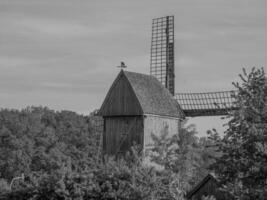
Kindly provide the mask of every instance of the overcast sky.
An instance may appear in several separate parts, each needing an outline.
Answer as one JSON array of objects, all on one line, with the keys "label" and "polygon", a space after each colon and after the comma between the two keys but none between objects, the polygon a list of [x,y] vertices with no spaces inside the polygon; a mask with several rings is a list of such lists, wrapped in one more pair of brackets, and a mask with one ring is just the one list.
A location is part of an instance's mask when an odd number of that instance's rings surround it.
[{"label": "overcast sky", "polygon": [[[153,18],[169,15],[175,15],[175,26],[176,92],[200,92],[226,90],[233,89],[231,82],[238,80],[237,76],[241,71],[242,67],[249,68],[253,66],[267,68],[267,0],[145,0],[141,1],[111,0],[0,0],[0,108],[21,108],[31,105],[40,105],[59,110],[65,109],[87,114],[96,108],[99,108],[110,86],[117,74],[120,61],[124,61],[130,71],[149,73],[149,63],[151,35],[151,23]],[[192,121],[198,123],[201,130],[210,128],[212,119],[197,118]]]}]

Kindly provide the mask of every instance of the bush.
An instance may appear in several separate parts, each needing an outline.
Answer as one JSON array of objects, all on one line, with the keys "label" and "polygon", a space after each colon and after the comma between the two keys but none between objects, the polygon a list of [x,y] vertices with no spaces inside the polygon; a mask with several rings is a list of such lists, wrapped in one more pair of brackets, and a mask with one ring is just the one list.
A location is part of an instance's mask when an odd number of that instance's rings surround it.
[{"label": "bush", "polygon": [[32,199],[36,200],[65,199],[63,200],[72,199],[80,200],[85,199],[95,200],[114,199],[123,200],[127,199],[132,200],[140,200],[144,199],[148,200],[167,199],[173,199],[169,189],[170,184],[174,181],[174,176],[173,178],[169,172],[159,172],[154,169],[155,168],[142,166],[140,160],[134,159],[131,156],[130,160],[122,160],[107,159],[104,163],[96,165],[94,168],[85,170],[82,172],[70,171],[62,169],[57,171],[54,175],[46,174],[33,174],[29,177],[27,177],[27,183],[24,183],[26,187],[22,187],[18,190],[6,193],[1,196],[0,200],[9,199]]}]

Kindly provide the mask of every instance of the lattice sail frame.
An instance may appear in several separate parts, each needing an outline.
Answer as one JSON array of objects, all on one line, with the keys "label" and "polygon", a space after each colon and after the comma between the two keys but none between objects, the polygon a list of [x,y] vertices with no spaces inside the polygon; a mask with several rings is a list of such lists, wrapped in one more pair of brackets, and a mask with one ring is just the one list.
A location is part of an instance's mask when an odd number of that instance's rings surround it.
[{"label": "lattice sail frame", "polygon": [[236,110],[237,108],[235,103],[236,101],[235,96],[237,95],[237,91],[223,91],[219,92],[215,92],[197,93],[176,93],[175,95],[175,99],[177,100],[186,116],[190,117],[203,116],[208,116],[227,115],[229,111]]},{"label": "lattice sail frame", "polygon": [[151,46],[150,69],[150,74],[156,77],[171,93],[173,96],[175,93],[175,75],[174,71],[175,67],[174,58],[174,16],[168,16],[164,17],[158,18],[152,20],[152,35]]}]

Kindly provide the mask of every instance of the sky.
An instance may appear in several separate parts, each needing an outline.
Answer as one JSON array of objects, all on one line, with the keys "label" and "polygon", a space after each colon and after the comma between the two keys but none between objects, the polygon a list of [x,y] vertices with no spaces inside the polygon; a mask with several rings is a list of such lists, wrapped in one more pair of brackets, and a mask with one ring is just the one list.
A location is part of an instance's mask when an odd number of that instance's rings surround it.
[{"label": "sky", "polygon": [[[95,109],[100,107],[108,90],[119,71],[117,67],[123,60],[128,67],[126,70],[149,74],[149,65],[152,19],[168,15],[175,15],[175,54],[176,92],[205,92],[230,90],[234,89],[231,83],[235,81],[239,81],[238,76],[242,68],[249,69],[254,66],[267,68],[267,0],[145,0],[141,1],[115,0],[0,0],[0,107],[20,109],[30,105],[45,106],[57,110],[71,110],[79,113],[88,114]],[[222,124],[226,122],[219,119],[220,117],[191,118],[189,122],[195,123],[201,135],[207,130],[213,128],[223,131]]]}]

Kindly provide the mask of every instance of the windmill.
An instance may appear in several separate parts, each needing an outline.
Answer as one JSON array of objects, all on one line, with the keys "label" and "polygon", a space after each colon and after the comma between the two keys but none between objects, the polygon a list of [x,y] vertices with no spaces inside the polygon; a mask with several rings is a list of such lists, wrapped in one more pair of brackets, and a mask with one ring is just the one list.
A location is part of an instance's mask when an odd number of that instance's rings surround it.
[{"label": "windmill", "polygon": [[231,110],[236,109],[234,105],[234,97],[235,91],[220,91],[216,92],[194,93],[175,93],[175,69],[174,46],[174,16],[164,16],[166,17],[156,18],[152,20],[152,34],[151,45],[150,68],[150,74],[156,77],[170,92],[175,98],[181,106],[183,111],[187,117],[207,116],[226,115],[230,109]]},{"label": "windmill", "polygon": [[[100,109],[96,114],[103,117],[94,116],[99,123],[93,124],[100,124],[101,137],[99,142],[98,159],[100,158],[101,152],[105,154],[118,156],[129,150],[134,140],[145,148],[151,132],[160,132],[163,125],[167,123],[178,131],[180,122],[185,117],[207,116],[226,115],[230,110],[237,109],[234,106],[234,99],[233,95],[236,91],[223,91],[203,93],[175,93],[175,82],[174,33],[174,15],[153,19],[152,28],[151,53],[150,62],[150,76],[133,72],[127,72],[121,70],[111,87]],[[177,110],[176,114],[172,113],[177,108],[176,99],[181,107]],[[125,64],[122,61],[120,68],[126,68]],[[163,89],[164,87],[168,89],[170,93]],[[134,138],[136,135],[138,139]]]}]

